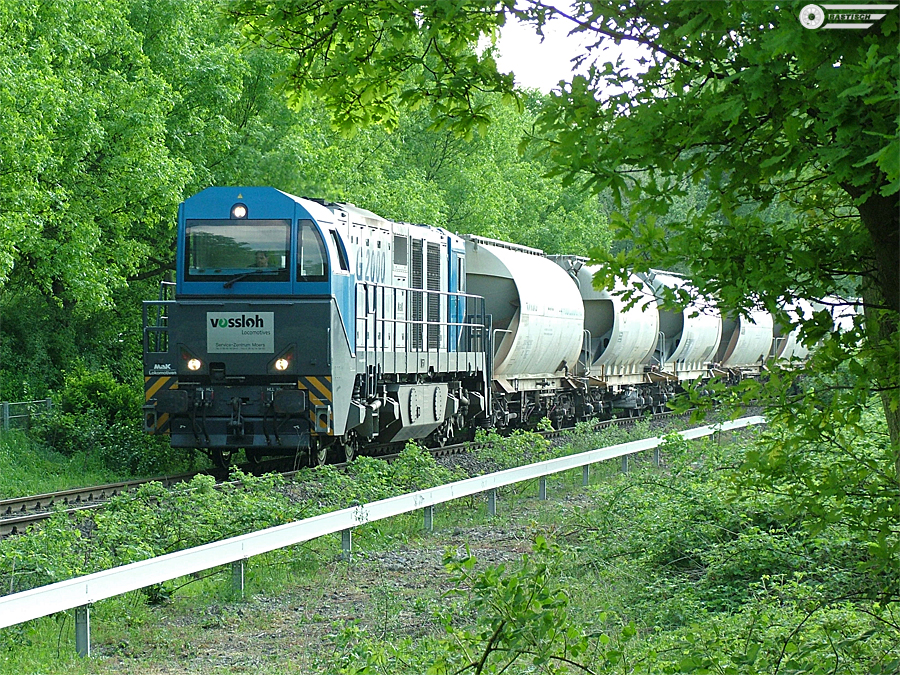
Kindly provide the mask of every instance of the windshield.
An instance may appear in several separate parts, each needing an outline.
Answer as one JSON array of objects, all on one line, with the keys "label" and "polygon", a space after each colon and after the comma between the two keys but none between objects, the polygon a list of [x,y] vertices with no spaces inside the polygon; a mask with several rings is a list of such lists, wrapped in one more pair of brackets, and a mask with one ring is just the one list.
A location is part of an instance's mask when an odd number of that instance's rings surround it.
[{"label": "windshield", "polygon": [[286,281],[290,279],[288,264],[290,256],[290,220],[190,220],[186,221],[185,281],[217,281],[237,275],[252,273],[252,280],[257,282]]}]

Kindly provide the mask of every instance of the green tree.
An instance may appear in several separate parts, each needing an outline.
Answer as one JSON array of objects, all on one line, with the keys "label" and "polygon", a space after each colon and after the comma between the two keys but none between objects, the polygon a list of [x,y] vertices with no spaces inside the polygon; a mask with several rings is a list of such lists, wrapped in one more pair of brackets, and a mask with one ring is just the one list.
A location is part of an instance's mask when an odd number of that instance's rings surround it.
[{"label": "green tree", "polygon": [[[854,384],[833,398],[835,414],[864,407],[872,392],[880,392],[894,447],[900,445],[900,382],[897,323],[900,298],[900,202],[897,19],[896,11],[867,31],[811,31],[800,25],[796,8],[752,3],[652,3],[594,17],[587,31],[644,44],[649,54],[645,70],[638,74],[612,63],[555,94],[540,123],[564,174],[588,173],[595,185],[630,197],[634,206],[620,223],[624,234],[636,242],[631,255],[602,256],[617,270],[688,262],[688,271],[701,293],[717,296],[724,307],[741,311],[762,305],[784,323],[791,321],[783,309],[797,297],[818,301],[843,295],[851,305],[861,295],[867,326],[845,336],[831,335],[822,356],[812,362],[822,373],[842,365],[853,370]],[[799,321],[811,343],[833,327],[831,315],[821,312]],[[673,205],[698,182],[708,188],[705,203],[696,204],[671,219]],[[667,238],[654,217],[669,214]],[[597,91],[622,92],[597,97]]]},{"label": "green tree", "polygon": [[443,227],[455,232],[492,237],[532,245],[552,253],[578,251],[586,255],[588,248],[608,243],[608,225],[597,199],[582,189],[583,180],[566,187],[561,179],[547,177],[548,160],[532,151],[518,152],[524,134],[534,123],[534,110],[500,107],[489,129],[475,130],[468,140],[448,129],[432,129],[432,119],[423,113],[400,111],[398,127],[392,134],[375,127],[360,130],[351,141],[333,142],[330,148],[340,148],[341,164],[345,168],[336,195],[394,219]]},{"label": "green tree", "polygon": [[[839,391],[830,412],[859,411],[876,391],[881,397],[896,457],[894,471],[900,475],[900,389],[898,319],[900,308],[900,165],[897,12],[893,10],[867,30],[808,30],[798,20],[801,2],[780,5],[764,3],[593,2],[564,9],[536,0],[435,2],[396,0],[390,2],[234,0],[227,5],[247,36],[292,57],[291,84],[297,94],[317,95],[343,129],[371,122],[394,126],[401,106],[426,107],[436,124],[469,131],[493,114],[472,95],[482,89],[515,98],[511,78],[498,72],[490,51],[477,53],[478,40],[493,38],[509,16],[533,24],[538,32],[553,16],[568,21],[574,32],[593,37],[581,60],[589,69],[552,93],[536,124],[533,138],[568,182],[586,178],[588,187],[632,206],[618,221],[623,235],[635,243],[612,258],[599,250],[594,254],[620,276],[627,270],[684,265],[699,292],[716,296],[724,309],[741,312],[763,305],[787,325],[800,325],[811,344],[832,330],[830,313],[790,317],[783,308],[798,297],[813,300],[858,293],[867,319],[852,333],[829,338],[817,371],[850,368],[855,382]],[[600,50],[611,43],[637,45],[645,51],[638,68],[621,60],[605,62]],[[704,183],[707,197],[702,203],[683,200],[695,183]],[[666,215],[668,235],[656,219]]]},{"label": "green tree", "polygon": [[491,2],[418,2],[406,0],[299,2],[235,0],[227,4],[232,16],[239,20],[243,33],[255,41],[291,55],[293,62],[288,74],[290,96],[297,102],[314,98],[328,109],[341,129],[348,132],[361,125],[373,123],[397,128],[400,104],[414,108],[425,105],[437,119],[461,131],[469,132],[473,124],[486,122],[491,105],[478,97],[485,91],[509,94],[514,86],[512,76],[500,74],[490,53],[479,56],[470,48],[480,35],[494,35],[506,17]]},{"label": "green tree", "polygon": [[281,68],[278,55],[259,50],[241,50],[239,34],[221,23],[217,0],[146,2],[142,0],[100,0],[92,4],[69,0],[56,3],[14,0],[0,4],[0,66],[8,76],[0,94],[0,225],[0,385],[4,399],[42,397],[61,383],[63,370],[106,368],[136,385],[140,372],[140,300],[154,295],[161,274],[174,268],[176,206],[187,195],[214,183],[266,183],[267,162],[297,117],[272,90],[273,75]]},{"label": "green tree", "polygon": [[5,74],[0,106],[5,120],[0,131],[0,251],[0,287],[30,288],[84,316],[111,304],[111,294],[137,272],[165,227],[162,215],[181,193],[184,168],[172,160],[165,146],[165,118],[171,106],[164,83],[152,70],[142,50],[140,37],[129,25],[123,3],[111,0],[89,3],[70,1],[48,3],[14,0],[0,5],[0,64]]},{"label": "green tree", "polygon": [[[269,184],[299,194],[354,202],[392,218],[444,226],[450,229],[531,242],[552,251],[572,248],[563,239],[577,239],[580,251],[606,239],[606,222],[594,199],[545,176],[547,158],[516,154],[523,128],[532,126],[536,109],[504,109],[489,132],[473,131],[471,143],[446,130],[434,130],[427,111],[402,111],[395,134],[371,127],[350,140],[331,128],[328,111],[314,99],[292,110],[277,85],[291,58],[268,49],[246,48],[232,24],[223,24],[220,0],[101,0],[93,5],[67,0],[52,5],[26,0],[0,4],[0,62],[10,76],[0,98],[0,276],[0,388],[6,400],[45,396],[63,383],[65,371],[106,369],[137,386],[140,369],[140,299],[156,296],[156,284],[163,273],[174,269],[176,205],[186,196],[213,184]],[[473,90],[473,106],[486,107],[489,97]]]}]

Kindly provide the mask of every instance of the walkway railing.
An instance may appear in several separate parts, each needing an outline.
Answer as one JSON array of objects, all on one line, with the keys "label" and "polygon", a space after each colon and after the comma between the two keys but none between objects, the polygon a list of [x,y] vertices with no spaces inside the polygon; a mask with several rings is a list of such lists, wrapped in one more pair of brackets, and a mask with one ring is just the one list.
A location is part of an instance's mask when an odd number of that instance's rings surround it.
[{"label": "walkway railing", "polygon": [[[145,587],[227,564],[234,564],[234,575],[242,591],[244,562],[251,557],[341,531],[344,556],[350,557],[352,527],[423,509],[426,527],[430,529],[435,505],[483,492],[488,492],[488,509],[493,516],[496,512],[497,488],[529,480],[540,479],[540,498],[546,498],[546,476],[581,467],[586,485],[589,465],[611,459],[629,455],[658,447],[664,441],[659,436],[572,455],[485,475],[337,511],[247,534],[10,595],[0,597],[0,629],[69,609],[76,609],[76,649],[80,655],[90,655],[89,616],[90,604]],[[756,416],[679,432],[685,439],[690,440],[766,422],[763,417]]]}]

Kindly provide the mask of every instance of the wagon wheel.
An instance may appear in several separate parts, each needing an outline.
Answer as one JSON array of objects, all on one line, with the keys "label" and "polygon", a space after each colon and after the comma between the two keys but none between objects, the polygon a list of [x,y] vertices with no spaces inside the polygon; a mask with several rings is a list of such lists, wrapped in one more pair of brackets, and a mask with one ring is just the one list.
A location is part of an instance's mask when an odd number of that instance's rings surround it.
[{"label": "wagon wheel", "polygon": [[245,448],[245,453],[248,463],[255,466],[259,465],[261,458],[261,454],[254,449],[250,448]]},{"label": "wagon wheel", "polygon": [[447,419],[434,433],[434,440],[438,448],[439,447],[443,447],[454,437],[454,428],[452,419]]}]

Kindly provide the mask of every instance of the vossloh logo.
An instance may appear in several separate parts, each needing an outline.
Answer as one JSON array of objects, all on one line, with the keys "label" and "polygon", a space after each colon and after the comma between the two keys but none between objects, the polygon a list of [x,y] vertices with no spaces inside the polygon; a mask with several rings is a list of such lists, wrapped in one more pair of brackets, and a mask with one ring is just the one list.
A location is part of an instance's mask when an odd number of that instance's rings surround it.
[{"label": "vossloh logo", "polygon": [[207,312],[207,352],[211,354],[218,353],[274,353],[274,312],[247,313],[237,312]]},{"label": "vossloh logo", "polygon": [[211,328],[265,328],[265,321],[258,313],[253,317],[249,317],[242,313],[238,318],[210,318]]}]

